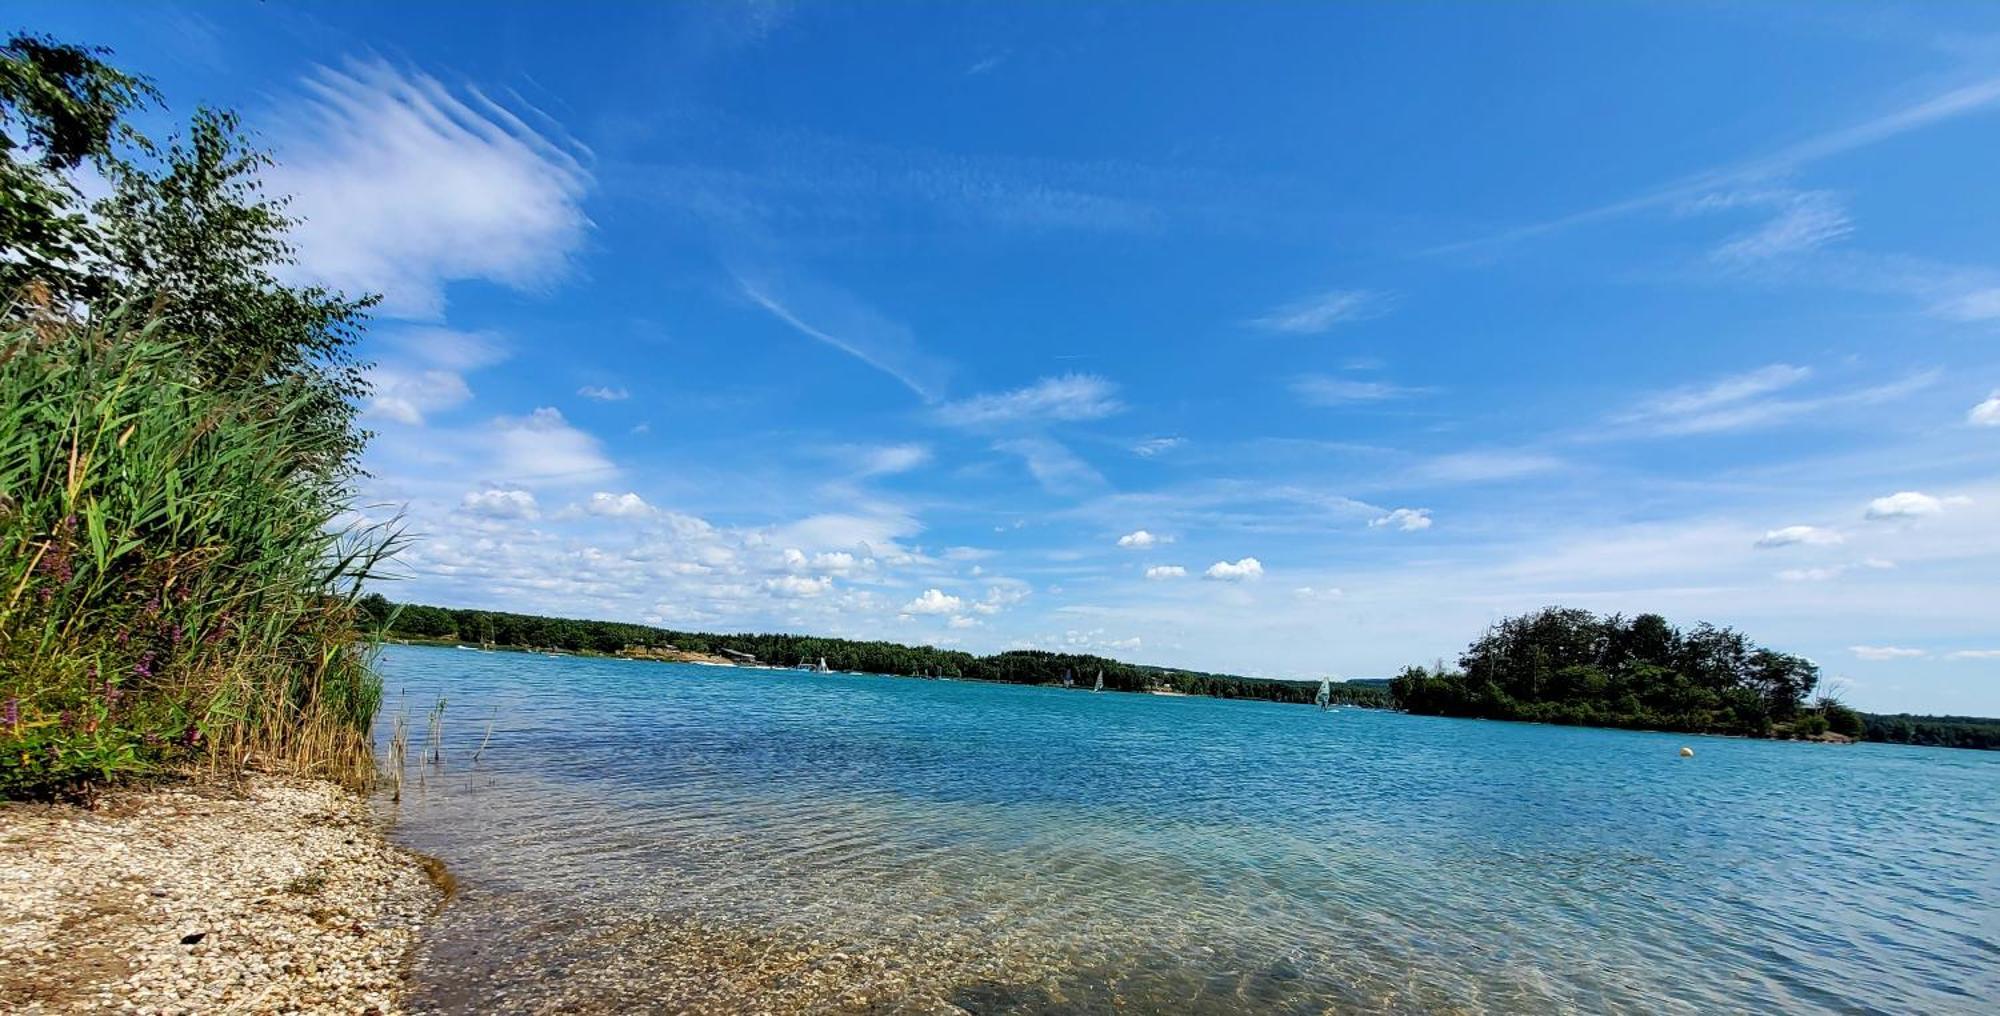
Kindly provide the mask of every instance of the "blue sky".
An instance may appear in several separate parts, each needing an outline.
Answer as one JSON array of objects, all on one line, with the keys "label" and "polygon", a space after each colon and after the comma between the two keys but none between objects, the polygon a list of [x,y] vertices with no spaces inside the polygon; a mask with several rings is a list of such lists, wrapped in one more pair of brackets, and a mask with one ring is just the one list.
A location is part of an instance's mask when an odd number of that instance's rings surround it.
[{"label": "blue sky", "polygon": [[395,598],[725,630],[782,629],[959,646],[1072,648],[1139,661],[1278,676],[1372,676],[1454,653],[1495,618],[1552,603],[1725,623],[1814,660],[1863,708],[2000,714],[2000,146],[2000,7],[1813,5],[613,5],[585,14],[502,4],[429,11],[353,3],[14,6],[25,26],[115,48],[122,64],[154,76],[181,117],[199,101],[238,108],[280,156],[270,184],[297,196],[302,278],[386,297],[371,334],[371,517],[401,512],[416,535]]}]

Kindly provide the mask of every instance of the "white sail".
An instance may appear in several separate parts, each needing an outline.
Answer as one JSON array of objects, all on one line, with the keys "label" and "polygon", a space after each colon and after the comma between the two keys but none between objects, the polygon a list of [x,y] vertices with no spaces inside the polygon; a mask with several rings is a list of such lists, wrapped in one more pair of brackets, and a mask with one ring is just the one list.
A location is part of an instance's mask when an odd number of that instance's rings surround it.
[{"label": "white sail", "polygon": [[1104,687],[1103,673],[1101,669],[1097,672],[1093,691],[1101,692]]},{"label": "white sail", "polygon": [[1323,710],[1330,708],[1332,695],[1331,682],[1330,678],[1323,678],[1319,686],[1314,702]]}]

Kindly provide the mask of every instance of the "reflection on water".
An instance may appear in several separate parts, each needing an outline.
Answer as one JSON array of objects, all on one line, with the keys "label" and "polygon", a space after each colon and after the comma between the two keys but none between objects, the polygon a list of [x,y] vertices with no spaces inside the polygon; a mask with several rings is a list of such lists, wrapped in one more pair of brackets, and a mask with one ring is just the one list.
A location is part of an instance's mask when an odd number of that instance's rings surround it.
[{"label": "reflection on water", "polygon": [[1231,1012],[1454,1012],[1975,1011],[2000,988],[2000,756],[1869,745],[1843,748],[1464,721],[1186,698],[395,647],[384,657],[392,715],[400,696],[415,725],[444,696],[444,766],[405,786],[398,836],[450,863],[469,888],[442,919],[418,963],[419,1005],[442,1011]]}]

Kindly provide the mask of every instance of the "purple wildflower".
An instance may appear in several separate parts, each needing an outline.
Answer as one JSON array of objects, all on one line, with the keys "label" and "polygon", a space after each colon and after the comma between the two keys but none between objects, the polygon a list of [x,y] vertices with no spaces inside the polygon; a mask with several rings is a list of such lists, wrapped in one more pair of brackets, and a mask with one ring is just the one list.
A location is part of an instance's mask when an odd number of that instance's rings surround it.
[{"label": "purple wildflower", "polygon": [[18,733],[20,714],[19,701],[18,697],[6,699],[5,704],[0,704],[0,722],[4,722],[11,732]]}]

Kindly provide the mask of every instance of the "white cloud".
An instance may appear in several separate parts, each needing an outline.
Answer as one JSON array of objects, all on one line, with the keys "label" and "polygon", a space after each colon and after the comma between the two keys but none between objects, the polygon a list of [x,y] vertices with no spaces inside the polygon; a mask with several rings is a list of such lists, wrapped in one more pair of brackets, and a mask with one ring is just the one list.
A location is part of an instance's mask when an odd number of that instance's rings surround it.
[{"label": "white cloud", "polygon": [[1812,375],[1810,368],[1784,364],[1774,364],[1721,378],[1706,385],[1679,388],[1643,400],[1626,419],[1677,421],[1679,425],[1694,430],[1704,429],[1700,424],[1710,413],[1794,386]]},{"label": "white cloud", "polygon": [[1186,568],[1176,565],[1157,565],[1146,568],[1144,576],[1147,580],[1156,581],[1183,578],[1188,574]]},{"label": "white cloud", "polygon": [[1133,446],[1132,451],[1141,457],[1150,458],[1160,455],[1184,444],[1186,439],[1176,436],[1164,436],[1145,439]]},{"label": "white cloud", "polygon": [[1204,572],[1207,578],[1224,581],[1240,581],[1261,578],[1264,572],[1261,562],[1253,557],[1245,557],[1235,562],[1217,561]]},{"label": "white cloud", "polygon": [[1708,385],[1679,388],[1642,401],[1631,411],[1617,416],[1612,420],[1655,436],[1678,436],[1713,433],[1776,425],[1800,419],[1830,417],[1834,411],[1895,401],[1935,383],[1937,372],[1920,373],[1877,385],[1803,398],[1772,397],[1810,377],[1810,369],[1781,363],[1723,378]]},{"label": "white cloud", "polygon": [[1142,549],[1151,547],[1160,541],[1152,534],[1148,530],[1140,529],[1124,535],[1118,538],[1117,545],[1122,548],[1135,549]]},{"label": "white cloud", "polygon": [[423,426],[427,415],[456,407],[472,398],[471,388],[460,374],[442,369],[406,369],[389,366],[381,366],[371,370],[369,379],[373,388],[363,413],[370,417],[391,420],[411,426]]},{"label": "white cloud", "polygon": [[1361,289],[1340,289],[1320,293],[1281,307],[1264,316],[1252,320],[1249,324],[1270,331],[1292,334],[1312,334],[1323,333],[1342,323],[1378,317],[1387,312],[1387,299],[1380,294]]},{"label": "white cloud", "polygon": [[923,444],[906,443],[886,446],[849,446],[841,449],[842,454],[850,460],[856,473],[862,476],[891,475],[910,471],[928,462],[931,458],[931,450]]},{"label": "white cloud", "polygon": [[954,615],[960,613],[965,603],[959,596],[947,594],[936,588],[929,588],[921,595],[902,606],[902,613],[914,615]]},{"label": "white cloud", "polygon": [[1915,491],[1902,491],[1888,496],[1877,498],[1869,502],[1865,514],[1868,519],[1881,520],[1929,517],[1942,513],[1946,508],[1969,504],[1969,499],[1962,497],[1938,497]]},{"label": "white cloud", "polygon": [[524,418],[501,417],[494,422],[496,469],[519,481],[539,480],[553,482],[586,480],[617,472],[593,436],[570,425],[557,409],[543,406]]},{"label": "white cloud", "polygon": [[1953,298],[1932,308],[1932,313],[1953,320],[1968,322],[1979,322],[2000,318],[2000,288],[1988,288],[1969,292]]},{"label": "white cloud", "polygon": [[1073,493],[1101,485],[1105,480],[1096,470],[1061,443],[1045,437],[1030,436],[995,442],[995,450],[1014,454],[1021,458],[1032,476],[1046,489],[1055,493]]},{"label": "white cloud", "polygon": [[775,595],[786,598],[806,598],[818,596],[832,589],[832,579],[826,576],[810,577],[791,575],[782,575],[763,581],[763,588]]},{"label": "white cloud", "polygon": [[1429,528],[1433,522],[1429,509],[1397,508],[1383,515],[1370,520],[1368,524],[1370,528],[1391,527],[1404,532],[1418,531]]},{"label": "white cloud", "polygon": [[1996,391],[1985,400],[1972,408],[1967,415],[1968,423],[1979,426],[2000,427],[2000,391]]},{"label": "white cloud", "polygon": [[1865,660],[1878,661],[1923,657],[1927,655],[1926,650],[1891,646],[1877,646],[1855,645],[1849,647],[1850,652]]},{"label": "white cloud", "polygon": [[1450,483],[1490,482],[1544,474],[1565,469],[1568,464],[1562,459],[1546,453],[1499,450],[1481,450],[1440,455],[1422,463],[1411,472],[1413,476],[1420,479]]},{"label": "white cloud", "polygon": [[1836,545],[1844,542],[1845,537],[1839,531],[1808,525],[1792,525],[1769,531],[1756,541],[1756,547],[1773,548],[1795,545],[1810,545],[1821,546]]},{"label": "white cloud", "polygon": [[538,517],[539,509],[534,495],[525,489],[491,488],[486,490],[466,493],[461,501],[460,508],[467,513],[493,518],[516,519],[533,519]]},{"label": "white cloud", "polygon": [[656,509],[635,493],[614,494],[609,492],[596,492],[591,495],[584,508],[591,515],[619,518],[645,518],[656,514]]},{"label": "white cloud", "polygon": [[1344,596],[1344,591],[1336,587],[1324,587],[1302,586],[1293,590],[1295,596],[1302,600],[1330,600],[1339,599]]},{"label": "white cloud", "polygon": [[576,390],[578,395],[598,401],[621,401],[629,398],[629,391],[622,386],[616,387],[585,385]]},{"label": "white cloud", "polygon": [[981,623],[977,619],[967,616],[952,616],[948,622],[948,627],[955,629],[968,629],[979,625]]},{"label": "white cloud", "polygon": [[1983,650],[1961,650],[1950,653],[1948,658],[1965,660],[1970,659],[2000,659],[2000,649],[1987,649]]},{"label": "white cloud", "polygon": [[939,420],[955,426],[978,428],[1011,425],[1100,419],[1124,409],[1115,397],[1116,386],[1101,377],[1085,374],[1070,374],[1041,380],[1032,385],[1006,392],[981,395],[943,405],[937,409]]},{"label": "white cloud", "polygon": [[949,365],[922,350],[910,328],[889,319],[838,287],[795,276],[782,279],[767,274],[754,277],[739,271],[735,277],[741,292],[755,304],[796,331],[855,358],[897,380],[928,403],[936,401],[950,372]]},{"label": "white cloud", "polygon": [[1773,209],[1773,217],[1757,228],[1731,238],[1711,253],[1712,259],[1737,264],[1768,260],[1813,250],[1846,236],[1852,232],[1852,226],[1843,204],[1831,192],[1775,190],[1711,195],[1694,204],[1697,209],[1704,210],[1747,207]]},{"label": "white cloud", "polygon": [[1309,375],[1295,379],[1290,386],[1294,394],[1305,404],[1326,407],[1399,399],[1429,393],[1431,388],[1401,386],[1385,382],[1363,381],[1319,375]]},{"label": "white cloud", "polygon": [[1812,582],[1829,581],[1842,575],[1847,569],[1843,566],[1782,570],[1775,575],[1779,580],[1789,582]]},{"label": "white cloud", "polygon": [[520,289],[539,288],[567,272],[569,255],[580,246],[589,226],[580,204],[594,181],[578,155],[588,154],[555,131],[530,125],[535,110],[506,110],[473,88],[457,94],[432,77],[375,61],[350,63],[342,70],[322,68],[304,82],[298,103],[280,114],[275,133],[279,158],[266,177],[275,192],[293,196],[289,212],[304,220],[294,233],[302,276],[354,295],[371,291],[385,294],[382,313],[400,317],[435,317],[443,311],[446,283],[477,278]]}]

